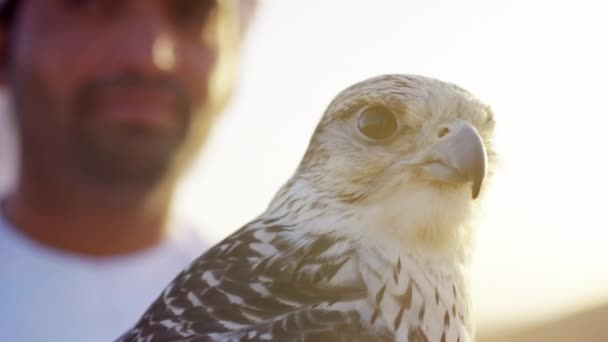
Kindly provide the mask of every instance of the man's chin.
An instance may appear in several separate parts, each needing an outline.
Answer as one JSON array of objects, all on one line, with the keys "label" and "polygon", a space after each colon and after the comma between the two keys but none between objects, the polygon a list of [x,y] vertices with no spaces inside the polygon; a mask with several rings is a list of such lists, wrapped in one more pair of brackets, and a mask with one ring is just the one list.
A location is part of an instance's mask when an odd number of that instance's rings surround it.
[{"label": "man's chin", "polygon": [[182,138],[131,136],[123,139],[112,139],[111,143],[106,142],[88,143],[77,144],[76,162],[86,177],[104,186],[137,187],[154,187],[167,181],[175,172],[177,155],[182,144]]}]

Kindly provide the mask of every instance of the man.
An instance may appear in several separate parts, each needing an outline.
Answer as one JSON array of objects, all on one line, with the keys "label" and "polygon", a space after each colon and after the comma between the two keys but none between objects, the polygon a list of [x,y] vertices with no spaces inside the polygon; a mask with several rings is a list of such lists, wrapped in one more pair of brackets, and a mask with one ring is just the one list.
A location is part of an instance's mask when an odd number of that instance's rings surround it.
[{"label": "man", "polygon": [[229,98],[233,86],[238,45],[238,6],[251,10],[253,2],[192,0],[8,0],[1,3],[0,48],[1,81],[10,98],[16,117],[20,139],[20,167],[15,190],[1,201],[0,233],[0,329],[3,341],[108,341],[117,337],[133,324],[175,274],[203,251],[203,244],[191,229],[168,229],[171,200],[176,182],[188,163],[203,143],[214,120]]}]

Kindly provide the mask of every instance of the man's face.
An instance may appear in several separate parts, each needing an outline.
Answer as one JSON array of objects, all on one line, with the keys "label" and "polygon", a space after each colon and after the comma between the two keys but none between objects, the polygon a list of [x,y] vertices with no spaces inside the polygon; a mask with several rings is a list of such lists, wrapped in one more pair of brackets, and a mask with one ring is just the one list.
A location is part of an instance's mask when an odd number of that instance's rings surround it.
[{"label": "man's face", "polygon": [[84,176],[106,184],[126,185],[155,183],[172,174],[191,156],[203,140],[224,95],[216,93],[215,71],[222,42],[218,38],[233,22],[227,21],[221,5],[211,0],[24,0],[9,39],[8,75],[21,131],[24,162],[41,171],[40,175]]}]

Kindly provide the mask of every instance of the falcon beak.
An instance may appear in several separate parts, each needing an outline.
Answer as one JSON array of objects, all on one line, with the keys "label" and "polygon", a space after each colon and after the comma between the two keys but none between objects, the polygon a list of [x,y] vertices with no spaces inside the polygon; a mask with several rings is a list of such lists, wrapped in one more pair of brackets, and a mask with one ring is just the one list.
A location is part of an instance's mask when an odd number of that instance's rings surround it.
[{"label": "falcon beak", "polygon": [[475,127],[468,122],[461,120],[457,120],[449,124],[442,125],[436,133],[437,143],[429,152],[424,160],[420,165],[425,176],[432,180],[453,184],[464,184],[470,181],[472,188],[472,198],[475,199],[479,196],[480,189],[486,173],[487,156],[484,144],[481,137]]}]

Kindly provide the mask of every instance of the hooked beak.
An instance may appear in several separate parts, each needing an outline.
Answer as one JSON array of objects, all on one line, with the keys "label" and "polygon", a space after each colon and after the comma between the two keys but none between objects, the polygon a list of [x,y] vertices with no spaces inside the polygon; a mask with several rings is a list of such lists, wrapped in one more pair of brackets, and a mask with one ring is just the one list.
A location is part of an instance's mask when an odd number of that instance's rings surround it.
[{"label": "hooked beak", "polygon": [[430,179],[436,181],[453,184],[464,184],[470,181],[472,188],[472,198],[477,199],[486,173],[487,156],[484,144],[476,128],[469,123],[463,120],[457,120],[449,124],[442,126],[438,132],[438,142],[428,153],[424,158],[424,162],[419,164],[422,169],[425,176]]}]

